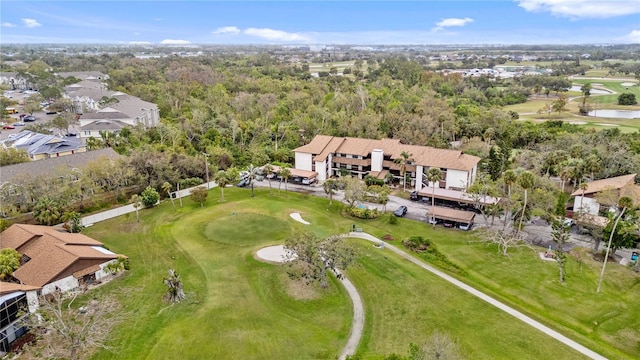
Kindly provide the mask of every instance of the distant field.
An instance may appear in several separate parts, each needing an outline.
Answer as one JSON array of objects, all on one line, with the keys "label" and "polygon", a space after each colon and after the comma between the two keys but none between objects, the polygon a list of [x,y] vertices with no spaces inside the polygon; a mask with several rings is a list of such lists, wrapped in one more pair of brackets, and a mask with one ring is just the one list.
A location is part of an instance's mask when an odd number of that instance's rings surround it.
[{"label": "distant field", "polygon": [[[345,68],[354,66],[354,61],[348,61],[346,62],[337,62],[317,63],[313,63],[309,64],[309,71],[313,73],[315,72],[319,72],[323,71],[328,72],[333,66],[341,73]],[[363,69],[365,66],[363,63]]]}]

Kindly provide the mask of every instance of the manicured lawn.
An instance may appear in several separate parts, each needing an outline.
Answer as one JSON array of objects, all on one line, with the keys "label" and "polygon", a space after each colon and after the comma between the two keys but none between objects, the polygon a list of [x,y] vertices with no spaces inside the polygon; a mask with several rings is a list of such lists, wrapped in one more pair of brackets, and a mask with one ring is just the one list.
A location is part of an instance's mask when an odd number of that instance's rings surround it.
[{"label": "manicured lawn", "polygon": [[[339,354],[349,334],[352,313],[351,302],[342,287],[333,279],[328,289],[307,288],[289,279],[282,267],[254,260],[254,253],[264,246],[282,243],[294,231],[312,231],[321,236],[347,232],[353,223],[379,238],[389,233],[398,239],[418,234],[433,239],[452,262],[461,267],[453,275],[515,306],[572,338],[611,358],[632,358],[640,355],[640,312],[636,309],[640,291],[640,276],[616,265],[609,265],[603,293],[595,295],[594,277],[598,264],[585,259],[579,274],[574,263],[570,263],[569,278],[564,286],[557,281],[555,264],[539,261],[530,250],[515,251],[507,259],[497,254],[495,248],[467,242],[474,234],[446,229],[404,219],[390,226],[387,215],[376,220],[362,221],[342,217],[340,204],[328,205],[328,200],[303,194],[269,194],[268,189],[256,189],[256,198],[250,198],[247,189],[229,189],[225,191],[226,202],[219,204],[219,189],[212,189],[204,209],[185,198],[183,208],[174,209],[168,201],[156,208],[142,211],[140,224],[132,214],[86,228],[86,234],[102,241],[112,250],[130,256],[132,267],[127,275],[98,290],[116,293],[127,310],[127,320],[113,332],[113,342],[119,349],[116,354],[104,351],[96,355],[95,359],[195,359],[204,358],[333,359]],[[367,358],[375,359],[390,353],[406,353],[410,342],[421,343],[436,329],[457,340],[466,358],[581,358],[567,347],[409,263],[359,240],[350,240],[356,243],[362,253],[358,265],[348,270],[348,275],[361,293],[366,309],[365,333],[359,351]],[[161,302],[165,291],[162,279],[170,267],[181,273],[188,299],[174,307]],[[299,212],[312,225],[306,226],[290,219],[290,212]]]}]

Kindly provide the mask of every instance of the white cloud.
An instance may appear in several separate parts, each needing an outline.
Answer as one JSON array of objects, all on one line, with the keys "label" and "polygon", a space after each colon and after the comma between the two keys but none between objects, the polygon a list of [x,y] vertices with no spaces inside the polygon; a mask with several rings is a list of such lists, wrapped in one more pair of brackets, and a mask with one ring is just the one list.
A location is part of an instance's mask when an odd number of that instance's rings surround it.
[{"label": "white cloud", "polygon": [[633,30],[628,34],[618,39],[619,40],[627,43],[640,44],[640,30]]},{"label": "white cloud", "polygon": [[444,19],[437,23],[435,27],[431,30],[435,31],[442,30],[447,27],[454,27],[452,26],[461,27],[466,25],[466,24],[474,21],[473,19],[466,17],[464,18],[450,18]]},{"label": "white cloud", "polygon": [[3,27],[16,27],[16,25],[12,23],[8,22],[4,22],[0,25]]},{"label": "white cloud", "polygon": [[519,6],[530,12],[549,12],[556,16],[572,18],[605,18],[635,14],[640,12],[640,7],[637,0],[616,0],[606,1],[602,0],[598,1],[590,0],[515,0]]},{"label": "white cloud", "polygon": [[143,41],[131,41],[127,43],[131,45],[151,45],[152,43],[153,42]]},{"label": "white cloud", "polygon": [[225,26],[227,27],[222,27],[218,28],[211,33],[217,35],[226,34],[231,34],[235,35],[240,33],[240,29],[234,26]]},{"label": "white cloud", "polygon": [[309,41],[310,39],[306,36],[296,33],[289,33],[284,31],[271,29],[267,28],[249,28],[243,31],[245,34],[262,38],[269,40],[276,41]]},{"label": "white cloud", "polygon": [[28,18],[22,18],[21,20],[25,26],[29,28],[33,28],[37,27],[42,26],[37,20]]},{"label": "white cloud", "polygon": [[191,44],[191,42],[186,40],[172,39],[165,39],[160,42],[160,44],[171,45],[184,45]]}]

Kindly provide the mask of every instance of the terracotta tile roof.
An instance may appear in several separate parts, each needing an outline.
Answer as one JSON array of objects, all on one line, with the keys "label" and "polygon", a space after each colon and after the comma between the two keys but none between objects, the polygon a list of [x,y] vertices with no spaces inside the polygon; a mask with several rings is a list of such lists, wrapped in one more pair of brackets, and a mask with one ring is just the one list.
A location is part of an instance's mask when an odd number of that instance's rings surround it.
[{"label": "terracotta tile roof", "polygon": [[15,224],[0,234],[2,241],[2,248],[9,247],[14,248],[23,255],[29,256],[30,260],[23,264],[12,275],[26,285],[41,286],[83,270],[117,258],[117,255],[101,247],[102,243],[82,234],[74,234],[59,231],[51,227],[33,225]]},{"label": "terracotta tile roof", "polygon": [[[587,188],[584,192],[584,194],[591,194],[599,192],[606,190],[617,190],[622,188],[629,184],[633,184],[636,174],[628,174],[630,175],[625,175],[606,179],[598,180],[587,183]],[[583,194],[583,190],[579,189],[570,194],[573,196],[580,196]]]},{"label": "terracotta tile roof", "polygon": [[294,149],[295,152],[310,153],[316,155],[314,161],[324,161],[327,157],[329,153],[338,153],[365,156],[369,156],[374,149],[379,149],[383,150],[384,155],[394,159],[400,158],[403,151],[411,154],[411,159],[418,165],[429,167],[434,167],[470,171],[481,160],[479,157],[463,154],[460,150],[440,149],[431,147],[412,145],[406,145],[395,139],[381,139],[381,140],[345,137],[334,137],[322,135],[317,135],[310,143],[301,147]]}]

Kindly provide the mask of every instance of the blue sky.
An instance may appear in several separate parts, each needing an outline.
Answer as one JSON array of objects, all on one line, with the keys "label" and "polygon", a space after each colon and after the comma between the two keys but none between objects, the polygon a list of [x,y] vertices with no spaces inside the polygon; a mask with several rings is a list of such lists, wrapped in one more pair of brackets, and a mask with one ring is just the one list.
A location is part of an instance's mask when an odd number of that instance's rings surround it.
[{"label": "blue sky", "polygon": [[0,5],[0,44],[19,43],[82,43],[219,44],[571,44],[640,43],[640,0],[553,0],[435,1],[431,0],[413,1],[176,1],[28,1],[1,0]]}]

